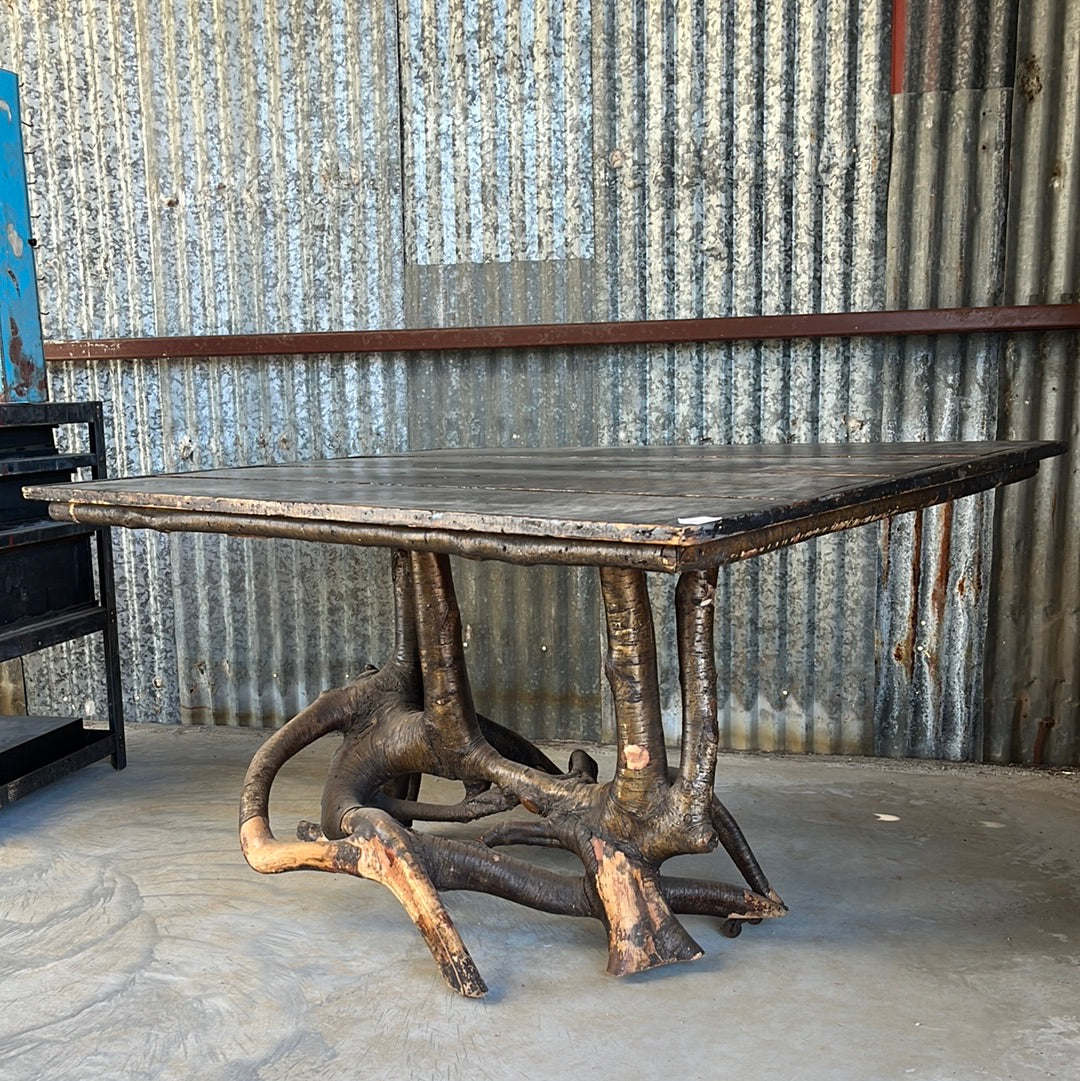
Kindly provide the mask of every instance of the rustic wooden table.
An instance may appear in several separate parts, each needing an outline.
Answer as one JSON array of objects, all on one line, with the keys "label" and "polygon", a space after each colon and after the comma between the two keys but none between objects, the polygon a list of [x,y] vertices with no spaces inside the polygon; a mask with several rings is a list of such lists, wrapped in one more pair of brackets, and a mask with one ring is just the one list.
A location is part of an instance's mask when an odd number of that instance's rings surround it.
[{"label": "rustic wooden table", "polygon": [[[52,517],[94,524],[375,545],[391,548],[396,640],[391,659],[343,688],[326,692],[265,742],[249,768],[241,803],[241,846],[250,865],[263,873],[312,868],[375,879],[390,888],[414,920],[451,987],[478,996],[487,990],[439,897],[439,890],[483,890],[544,911],[599,918],[608,931],[610,972],[621,976],[702,954],[675,914],[714,914],[732,936],[743,924],[786,912],[714,788],[718,734],[712,603],[718,566],[805,540],[1031,477],[1041,459],[1064,451],[1061,443],[1002,443],[653,447],[434,451],[30,488],[28,496],[50,500]],[[592,758],[579,749],[564,771],[524,738],[476,712],[470,692],[448,554],[526,564],[545,563],[598,566],[608,631],[607,675],[614,700],[618,747],[615,777],[601,784]],[[343,734],[324,789],[321,824],[301,823],[296,841],[275,838],[269,823],[269,789],[284,762],[330,731]],[[645,579],[647,571],[677,573],[676,618],[683,710],[680,762],[669,772],[660,713],[653,625]],[[746,883],[741,886],[661,875],[661,864],[674,855],[709,851],[722,844]],[[470,822],[521,806],[535,819],[507,818],[473,842],[410,829],[413,821]],[[510,844],[560,846],[581,859],[582,875],[562,875],[497,850]],[[466,791],[457,805],[431,804],[418,798],[423,773],[460,780]]]}]

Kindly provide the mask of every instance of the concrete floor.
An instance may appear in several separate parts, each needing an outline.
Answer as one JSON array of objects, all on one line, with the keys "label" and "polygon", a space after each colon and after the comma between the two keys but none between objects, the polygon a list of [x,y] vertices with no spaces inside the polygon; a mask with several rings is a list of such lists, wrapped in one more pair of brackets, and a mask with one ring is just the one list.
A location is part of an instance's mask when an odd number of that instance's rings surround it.
[{"label": "concrete floor", "polygon": [[[1080,774],[843,760],[728,756],[721,760],[719,789],[792,912],[730,941],[720,937],[715,920],[685,920],[707,954],[699,961],[620,981],[605,976],[605,938],[598,922],[540,915],[485,895],[452,894],[447,903],[492,992],[485,1000],[463,1000],[448,993],[417,934],[388,892],[373,884],[314,872],[262,878],[245,867],[235,840],[236,805],[244,769],[262,734],[250,731],[129,726],[130,768],[95,765],[0,812],[0,1078],[87,1081],[138,1078],[284,1081],[356,1079],[675,1079],[955,1079],[1080,1077]],[[317,818],[322,772],[333,743],[322,743],[288,765],[274,789],[276,832],[290,834],[297,818]],[[673,860],[669,869],[735,879],[725,856]]]}]

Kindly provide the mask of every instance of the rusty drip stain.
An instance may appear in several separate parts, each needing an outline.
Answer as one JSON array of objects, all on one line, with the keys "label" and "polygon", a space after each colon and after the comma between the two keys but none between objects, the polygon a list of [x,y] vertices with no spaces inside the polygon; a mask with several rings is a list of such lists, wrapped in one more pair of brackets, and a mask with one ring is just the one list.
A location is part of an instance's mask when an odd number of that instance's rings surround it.
[{"label": "rusty drip stain", "polygon": [[950,563],[950,553],[954,503],[948,502],[942,505],[942,523],[936,573],[931,598],[935,620],[939,623],[943,620],[948,589],[948,579]]},{"label": "rusty drip stain", "polygon": [[890,567],[891,545],[891,534],[894,518],[891,516],[883,520],[883,524],[881,550],[882,570],[881,577],[883,582],[887,581],[889,577]]},{"label": "rusty drip stain", "polygon": [[1046,746],[1055,723],[1054,719],[1050,717],[1043,717],[1038,723],[1032,754],[1032,764],[1037,767],[1045,765]]},{"label": "rusty drip stain", "polygon": [[17,396],[30,390],[35,390],[43,393],[46,385],[46,377],[44,367],[39,368],[24,350],[20,329],[14,317],[9,316],[10,335],[8,352],[10,361],[19,381],[13,388]]},{"label": "rusty drip stain", "polygon": [[1030,105],[1035,99],[1041,92],[1043,88],[1041,65],[1035,55],[1028,55],[1021,63],[1017,76],[1017,84],[1023,96]]},{"label": "rusty drip stain", "polygon": [[895,646],[894,655],[897,662],[905,667],[909,681],[913,680],[916,649],[916,641],[920,610],[920,592],[919,588],[922,545],[923,513],[915,514],[913,548],[911,563],[911,603],[909,607],[909,617],[907,631],[903,639]]}]

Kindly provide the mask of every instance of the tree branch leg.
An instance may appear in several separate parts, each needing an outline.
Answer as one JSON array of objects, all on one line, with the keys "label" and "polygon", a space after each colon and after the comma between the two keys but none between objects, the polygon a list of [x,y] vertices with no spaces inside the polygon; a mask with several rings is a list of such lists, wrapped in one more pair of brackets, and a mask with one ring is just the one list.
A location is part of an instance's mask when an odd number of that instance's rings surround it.
[{"label": "tree branch leg", "polygon": [[442,554],[412,551],[411,556],[418,642],[423,682],[424,711],[437,742],[448,750],[463,755],[483,739],[477,719],[464,658],[460,614],[453,585],[449,556]]},{"label": "tree branch leg", "polygon": [[668,789],[666,749],[660,711],[655,638],[645,573],[634,569],[601,567],[600,576],[608,633],[606,673],[614,700],[618,756],[611,796],[615,803],[645,809]]},{"label": "tree branch leg", "polygon": [[787,908],[775,894],[765,895],[742,887],[720,882],[661,876],[660,883],[664,895],[674,912],[718,917],[722,919],[758,920],[785,916]]},{"label": "tree branch leg", "polygon": [[607,973],[616,976],[629,975],[676,962],[694,960],[704,952],[674,916],[664,896],[656,871],[643,861],[631,858],[624,852],[598,836],[590,840],[593,868],[592,884],[598,895],[608,933],[609,959]]},{"label": "tree branch leg", "polygon": [[392,662],[403,669],[415,672],[418,682],[420,675],[416,607],[411,556],[406,550],[396,549],[392,553],[392,585],[394,601],[394,645]]},{"label": "tree branch leg", "polygon": [[296,870],[314,870],[348,874],[376,881],[390,889],[420,932],[450,988],[467,997],[481,997],[488,991],[425,869],[413,851],[408,830],[382,811],[364,808],[351,815],[352,834],[342,840],[282,841],[274,837],[265,819],[251,818],[241,825],[241,845],[247,862],[260,873],[283,873]]},{"label": "tree branch leg", "polygon": [[674,796],[677,812],[706,822],[710,821],[717,755],[718,736],[714,631],[714,601],[717,570],[681,574],[676,592],[677,637],[682,703],[682,736],[680,762]]},{"label": "tree branch leg", "polygon": [[[732,922],[784,914],[784,906],[770,887],[733,819],[711,792],[716,766],[717,731],[712,596],[716,575],[694,572],[682,576],[677,595],[684,740],[680,766],[670,781],[660,708],[654,630],[644,572],[601,567],[600,576],[608,630],[607,674],[615,704],[618,756],[614,780],[598,785],[596,763],[577,750],[565,774],[526,739],[476,714],[463,655],[461,623],[447,556],[434,554],[394,552],[395,640],[392,660],[339,691],[327,692],[268,741],[251,762],[241,806],[241,844],[250,865],[264,874],[311,868],[373,879],[390,888],[419,929],[449,984],[463,995],[484,994],[484,985],[437,893],[442,889],[478,889],[545,911],[598,917],[608,929],[609,972],[620,976],[699,956],[702,951],[673,913],[708,913]],[[279,767],[309,742],[337,729],[344,737],[327,773],[321,829],[303,827],[297,841],[279,842],[269,828],[269,790]],[[709,850],[720,839],[752,888],[661,877],[660,865],[672,855]],[[511,821],[485,833],[480,843],[413,833],[404,826],[413,817],[468,822],[519,804],[538,817],[532,822]],[[584,867],[581,876],[560,875],[492,850],[508,843],[558,846],[577,855]],[[423,772],[465,782],[465,797],[453,807],[419,802],[417,781]]]},{"label": "tree branch leg", "polygon": [[712,802],[712,819],[721,843],[744,878],[754,891],[779,901],[779,898],[771,888],[765,875],[735,819],[719,799],[714,796]]}]

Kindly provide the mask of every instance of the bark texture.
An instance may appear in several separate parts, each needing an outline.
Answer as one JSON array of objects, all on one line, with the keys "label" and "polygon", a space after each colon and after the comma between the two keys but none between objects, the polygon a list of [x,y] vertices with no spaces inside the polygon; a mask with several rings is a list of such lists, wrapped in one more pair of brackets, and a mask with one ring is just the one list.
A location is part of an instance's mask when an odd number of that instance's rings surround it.
[{"label": "bark texture", "polygon": [[[678,769],[669,772],[660,713],[654,633],[644,571],[601,567],[600,574],[608,631],[607,676],[614,700],[618,743],[615,777],[600,784],[595,761],[579,749],[563,771],[526,739],[476,712],[464,660],[460,618],[447,555],[394,551],[395,641],[392,657],[381,669],[370,668],[349,686],[326,692],[265,742],[250,764],[241,801],[241,846],[250,866],[264,874],[306,869],[350,874],[380,882],[393,892],[422,935],[449,986],[461,994],[478,997],[487,990],[439,897],[440,891],[467,889],[487,892],[545,912],[598,918],[608,932],[610,974],[625,975],[700,956],[701,950],[676,918],[678,914],[715,915],[733,937],[745,922],[781,915],[787,910],[763,874],[736,822],[714,795],[717,735],[713,623],[714,570],[683,573],[675,596],[683,702],[683,747]],[[294,754],[331,731],[344,737],[330,765],[319,824],[301,823],[295,840],[279,840],[270,829],[269,796],[276,773]],[[663,876],[660,865],[673,855],[708,852],[720,844],[730,854],[746,886]],[[412,821],[471,822],[520,806],[537,818],[499,821],[473,842],[412,831]],[[554,872],[494,850],[505,845],[555,846],[576,854],[583,867],[580,876]],[[423,774],[462,781],[465,793],[456,805],[432,804],[418,798]]]}]

